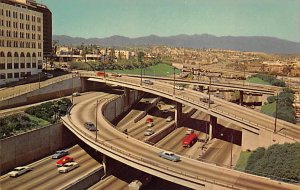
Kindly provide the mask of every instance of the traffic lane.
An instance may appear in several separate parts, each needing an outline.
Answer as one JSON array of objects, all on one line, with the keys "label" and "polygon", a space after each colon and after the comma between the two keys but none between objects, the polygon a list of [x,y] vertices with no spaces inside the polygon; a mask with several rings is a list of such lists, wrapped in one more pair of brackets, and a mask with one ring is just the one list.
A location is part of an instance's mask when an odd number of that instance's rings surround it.
[{"label": "traffic lane", "polygon": [[113,171],[112,175],[109,176],[103,180],[100,181],[96,184],[89,188],[91,190],[101,190],[105,189],[110,190],[116,190],[129,189],[128,185],[133,181],[135,180],[139,180],[142,176],[144,174],[143,172],[131,167],[124,165],[123,167]]},{"label": "traffic lane", "polygon": [[[64,184],[61,182],[67,183],[73,179],[69,177],[64,177],[63,180],[58,180],[61,179],[60,175],[57,170],[56,161],[58,160],[54,159],[50,156],[46,158],[29,165],[33,166],[33,170],[27,173],[16,178],[11,178],[7,176],[6,178],[1,181],[1,188],[4,189],[35,189],[33,188],[41,189],[40,187],[48,182],[54,185],[59,185]],[[69,149],[69,155],[73,157],[75,161],[79,163],[84,168],[85,164],[84,161],[88,160],[95,165],[95,162],[91,161],[89,155],[85,153],[83,149],[82,149],[77,145]],[[78,168],[70,172],[71,175],[75,175],[77,173],[77,177],[81,175],[84,170]],[[79,172],[75,172],[76,170]]]},{"label": "traffic lane", "polygon": [[[247,178],[249,183],[241,184],[245,187],[252,187],[252,183],[256,183],[254,182],[260,177],[251,177],[242,173],[221,168],[212,167],[212,165],[208,164],[201,164],[197,161],[191,160],[183,157],[181,162],[177,163],[174,163],[159,157],[157,153],[161,150],[143,143],[137,143],[137,140],[130,138],[126,138],[126,135],[122,135],[119,131],[114,130],[111,126],[104,125],[100,130],[103,132],[99,135],[99,140],[104,141],[109,146],[113,146],[123,150],[139,157],[143,157],[149,163],[158,163],[162,166],[167,166],[171,168],[176,168],[177,173],[182,173],[178,171],[189,171],[188,173],[192,175],[201,177],[206,179],[217,180],[220,182],[228,184],[235,184],[237,179],[242,177]],[[273,189],[282,189],[286,184],[283,186],[276,185],[273,181],[269,185],[270,181],[261,180],[267,185],[272,186]],[[92,115],[96,108],[90,109],[90,113],[86,112],[85,117],[90,117],[87,115]],[[104,121],[100,117],[99,126]],[[286,189],[293,189],[294,187],[287,186]],[[78,125],[82,128],[84,126]]]}]

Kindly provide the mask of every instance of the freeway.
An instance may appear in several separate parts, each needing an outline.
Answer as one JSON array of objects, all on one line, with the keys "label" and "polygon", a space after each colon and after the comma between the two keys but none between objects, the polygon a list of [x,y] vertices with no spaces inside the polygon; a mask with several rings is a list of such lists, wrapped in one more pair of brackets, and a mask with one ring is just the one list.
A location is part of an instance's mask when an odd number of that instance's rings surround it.
[{"label": "freeway", "polygon": [[[99,82],[105,82],[109,84],[114,84],[147,92],[151,93],[171,99],[193,107],[197,109],[208,113],[214,116],[219,117],[232,123],[247,129],[250,130],[256,130],[265,129],[269,131],[274,131],[274,118],[258,112],[226,101],[215,97],[210,97],[215,103],[211,105],[211,108],[209,108],[208,104],[201,101],[199,98],[208,97],[208,95],[188,89],[180,91],[176,90],[173,96],[173,86],[160,81],[156,80],[153,85],[147,85],[143,84],[141,87],[140,80],[141,79],[129,77],[109,78],[104,79],[100,77],[92,76],[89,80]],[[289,138],[295,141],[300,141],[300,131],[296,125],[277,119],[277,135],[281,135]]]},{"label": "freeway", "polygon": [[[259,190],[264,189],[280,190],[287,189],[299,189],[299,186],[284,183],[275,181],[269,179],[248,174],[220,167],[185,157],[182,157],[180,162],[171,162],[161,158],[157,155],[162,149],[152,146],[125,135],[113,127],[104,117],[101,110],[106,103],[102,101],[99,105],[99,110],[96,110],[96,100],[104,97],[95,97],[77,104],[71,111],[69,116],[64,117],[63,122],[72,132],[89,145],[103,153],[133,167],[135,167],[153,175],[157,175],[163,178],[176,183],[183,183],[192,188],[203,188],[203,183],[216,184],[220,187],[221,186],[230,188]],[[96,122],[94,117],[95,113],[99,113],[98,123],[99,129],[96,136],[95,132],[90,132],[83,127],[83,123],[86,121]],[[116,97],[116,95],[111,95],[111,97]]]},{"label": "freeway", "polygon": [[70,173],[62,174],[58,173],[56,163],[57,160],[52,159],[51,156],[49,156],[29,165],[33,167],[33,171],[27,173],[20,176],[16,178],[12,178],[7,175],[2,176],[0,181],[1,185],[1,190],[12,190],[12,189],[16,190],[39,189],[61,189],[66,186],[74,182],[78,179],[90,173],[98,168],[103,167],[79,146],[77,145],[69,149],[70,156],[72,156],[76,162],[80,163],[80,167],[74,170],[69,172]]}]

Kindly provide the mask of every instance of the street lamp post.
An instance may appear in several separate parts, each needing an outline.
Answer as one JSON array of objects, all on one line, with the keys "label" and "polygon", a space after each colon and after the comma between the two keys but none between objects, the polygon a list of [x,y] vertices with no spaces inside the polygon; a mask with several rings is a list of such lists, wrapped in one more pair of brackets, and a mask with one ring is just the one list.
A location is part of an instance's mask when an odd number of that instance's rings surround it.
[{"label": "street lamp post", "polygon": [[277,93],[275,101],[276,104],[275,109],[275,118],[274,129],[274,133],[276,133],[277,123],[277,115],[278,111],[277,113],[278,109],[278,93]]},{"label": "street lamp post", "polygon": [[96,136],[95,141],[97,141],[98,127],[98,106],[99,102],[97,99],[96,108],[95,115],[96,123],[95,121],[96,125]]},{"label": "street lamp post", "polygon": [[173,83],[173,95],[175,95],[175,67],[173,67],[173,74],[174,78]]},{"label": "street lamp post", "polygon": [[[230,138],[231,136],[230,143],[231,141],[230,154],[230,168],[232,168],[233,164],[232,165],[233,161],[233,133],[230,133]],[[229,142],[229,136],[228,134],[227,139]],[[224,134],[222,133],[219,135],[224,136]]]}]

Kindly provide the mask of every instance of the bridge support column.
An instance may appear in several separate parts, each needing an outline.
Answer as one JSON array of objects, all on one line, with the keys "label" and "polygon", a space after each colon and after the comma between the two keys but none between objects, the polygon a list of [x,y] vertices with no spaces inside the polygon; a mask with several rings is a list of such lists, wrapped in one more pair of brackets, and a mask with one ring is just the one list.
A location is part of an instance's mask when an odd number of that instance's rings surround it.
[{"label": "bridge support column", "polygon": [[239,95],[240,94],[239,100],[239,104],[242,105],[243,105],[243,98],[244,92],[240,90],[239,93],[240,91]]},{"label": "bridge support column", "polygon": [[103,154],[103,158],[102,162],[104,174],[101,178],[101,180],[105,178],[107,175],[107,159],[106,155]]},{"label": "bridge support column", "polygon": [[182,104],[177,102],[176,102],[175,117],[175,126],[178,127],[180,126],[182,117]]},{"label": "bridge support column", "polygon": [[214,116],[210,115],[210,119],[209,130],[209,140],[211,140],[215,135],[215,130],[217,126],[217,118]]},{"label": "bridge support column", "polygon": [[124,104],[125,102],[125,107],[129,105],[130,103],[130,89],[128,88],[124,88],[124,93],[125,97],[124,101],[125,100]]}]

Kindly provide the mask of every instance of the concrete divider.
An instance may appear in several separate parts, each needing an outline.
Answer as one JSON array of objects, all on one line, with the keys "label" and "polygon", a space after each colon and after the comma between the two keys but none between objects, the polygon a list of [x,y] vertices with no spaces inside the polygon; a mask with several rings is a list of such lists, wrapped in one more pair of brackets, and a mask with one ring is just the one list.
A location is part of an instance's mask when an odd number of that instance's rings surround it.
[{"label": "concrete divider", "polygon": [[2,175],[6,173],[14,168],[18,166],[25,165],[38,160],[44,157],[49,155],[58,149],[75,145],[77,141],[77,137],[73,134],[65,127],[60,123],[58,124],[50,125],[42,128],[11,137],[5,139],[1,139],[0,146],[1,174]]},{"label": "concrete divider", "polygon": [[104,171],[103,166],[94,170],[90,173],[75,181],[67,186],[61,189],[66,190],[79,190],[86,189],[96,183],[100,181],[102,176],[104,175]]},{"label": "concrete divider", "polygon": [[156,144],[158,142],[174,130],[176,129],[175,123],[173,122],[170,123],[162,130],[156,133],[152,136],[147,139],[146,142],[146,143],[151,144]]}]

